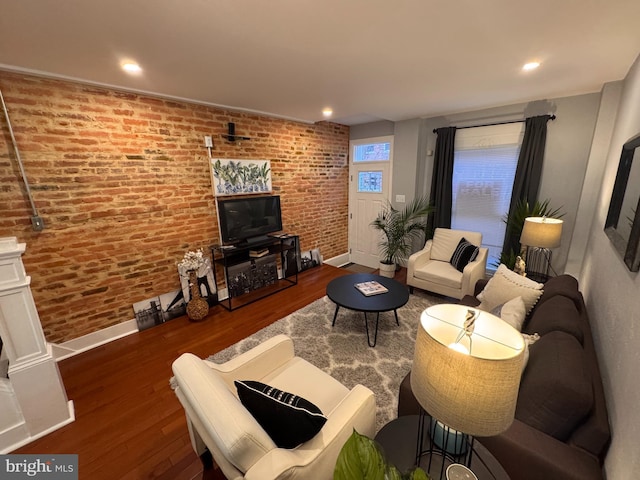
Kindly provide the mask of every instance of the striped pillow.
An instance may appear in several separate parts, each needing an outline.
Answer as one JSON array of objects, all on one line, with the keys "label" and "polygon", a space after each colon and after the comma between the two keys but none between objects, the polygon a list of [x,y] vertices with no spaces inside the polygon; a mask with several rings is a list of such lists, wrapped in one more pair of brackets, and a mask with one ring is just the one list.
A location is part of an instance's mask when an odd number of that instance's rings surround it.
[{"label": "striped pillow", "polygon": [[463,237],[458,244],[450,260],[450,264],[455,267],[458,271],[463,272],[465,266],[476,259],[479,252],[479,248],[469,242]]},{"label": "striped pillow", "polygon": [[321,429],[327,420],[318,407],[304,398],[275,388],[257,381],[244,380],[246,381],[234,381],[240,401],[267,433],[278,447],[291,449],[313,438]]}]

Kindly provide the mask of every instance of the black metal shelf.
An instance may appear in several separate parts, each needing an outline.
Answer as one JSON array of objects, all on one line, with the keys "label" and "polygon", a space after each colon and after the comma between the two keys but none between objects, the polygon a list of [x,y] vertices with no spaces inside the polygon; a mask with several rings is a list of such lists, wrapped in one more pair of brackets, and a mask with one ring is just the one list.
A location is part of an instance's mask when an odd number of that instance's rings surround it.
[{"label": "black metal shelf", "polygon": [[[300,258],[299,253],[299,238],[294,235],[279,237],[273,237],[259,242],[231,247],[211,246],[213,262],[213,273],[215,282],[218,287],[222,282],[227,290],[227,298],[218,301],[228,310],[233,310],[249,304],[297,284]],[[249,251],[268,248],[266,256],[252,257]]]}]

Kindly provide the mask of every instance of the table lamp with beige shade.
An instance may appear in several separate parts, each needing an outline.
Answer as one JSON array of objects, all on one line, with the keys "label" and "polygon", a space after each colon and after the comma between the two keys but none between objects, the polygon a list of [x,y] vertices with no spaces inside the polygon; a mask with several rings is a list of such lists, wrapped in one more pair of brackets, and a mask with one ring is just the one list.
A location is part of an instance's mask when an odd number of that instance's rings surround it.
[{"label": "table lamp with beige shade", "polygon": [[553,270],[551,263],[551,249],[559,247],[561,243],[563,221],[555,218],[541,217],[526,217],[520,239],[521,246],[526,247],[525,261],[527,265],[527,275],[537,281],[546,281],[549,276],[549,269]]},{"label": "table lamp with beige shade", "polygon": [[[474,437],[492,436],[504,432],[513,422],[523,362],[524,343],[522,334],[499,318],[487,312],[461,305],[441,304],[430,307],[423,312],[417,334],[411,380],[411,388],[422,409],[416,451],[416,464],[420,464],[422,457],[428,457],[426,469],[430,471],[433,455],[451,457],[444,449],[435,449],[433,438],[428,449],[423,451],[425,431],[433,430],[424,425],[432,419],[446,425],[445,430],[463,438],[469,445],[464,463],[471,468]],[[440,479],[444,472],[445,460],[440,462]],[[449,461],[460,461],[450,457]]]}]

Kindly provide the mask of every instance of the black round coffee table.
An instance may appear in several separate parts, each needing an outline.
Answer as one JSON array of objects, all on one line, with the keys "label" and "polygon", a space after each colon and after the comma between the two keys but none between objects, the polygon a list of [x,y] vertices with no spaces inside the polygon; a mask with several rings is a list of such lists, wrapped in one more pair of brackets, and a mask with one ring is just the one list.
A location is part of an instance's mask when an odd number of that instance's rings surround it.
[{"label": "black round coffee table", "polygon": [[[342,307],[356,311],[364,312],[368,344],[372,347],[376,346],[379,318],[380,312],[394,311],[396,323],[399,325],[397,310],[408,302],[409,294],[407,287],[394,279],[372,274],[350,274],[332,280],[327,286],[326,292],[328,297],[336,304],[336,308],[333,319],[332,326],[335,324],[339,308]],[[357,283],[375,281],[387,288],[388,292],[374,295],[366,296],[355,287]],[[373,341],[370,337],[367,313],[376,313],[376,320]]]}]

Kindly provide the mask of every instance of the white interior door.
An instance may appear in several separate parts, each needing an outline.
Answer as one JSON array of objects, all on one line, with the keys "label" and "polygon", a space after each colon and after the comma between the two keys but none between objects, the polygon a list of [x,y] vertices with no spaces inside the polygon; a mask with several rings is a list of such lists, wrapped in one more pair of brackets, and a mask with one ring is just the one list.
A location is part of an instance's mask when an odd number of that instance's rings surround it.
[{"label": "white interior door", "polygon": [[393,136],[386,136],[353,141],[350,144],[349,233],[349,249],[351,262],[373,268],[378,268],[379,260],[379,248],[380,234],[370,226],[384,204],[389,198],[390,192],[393,152]]}]

